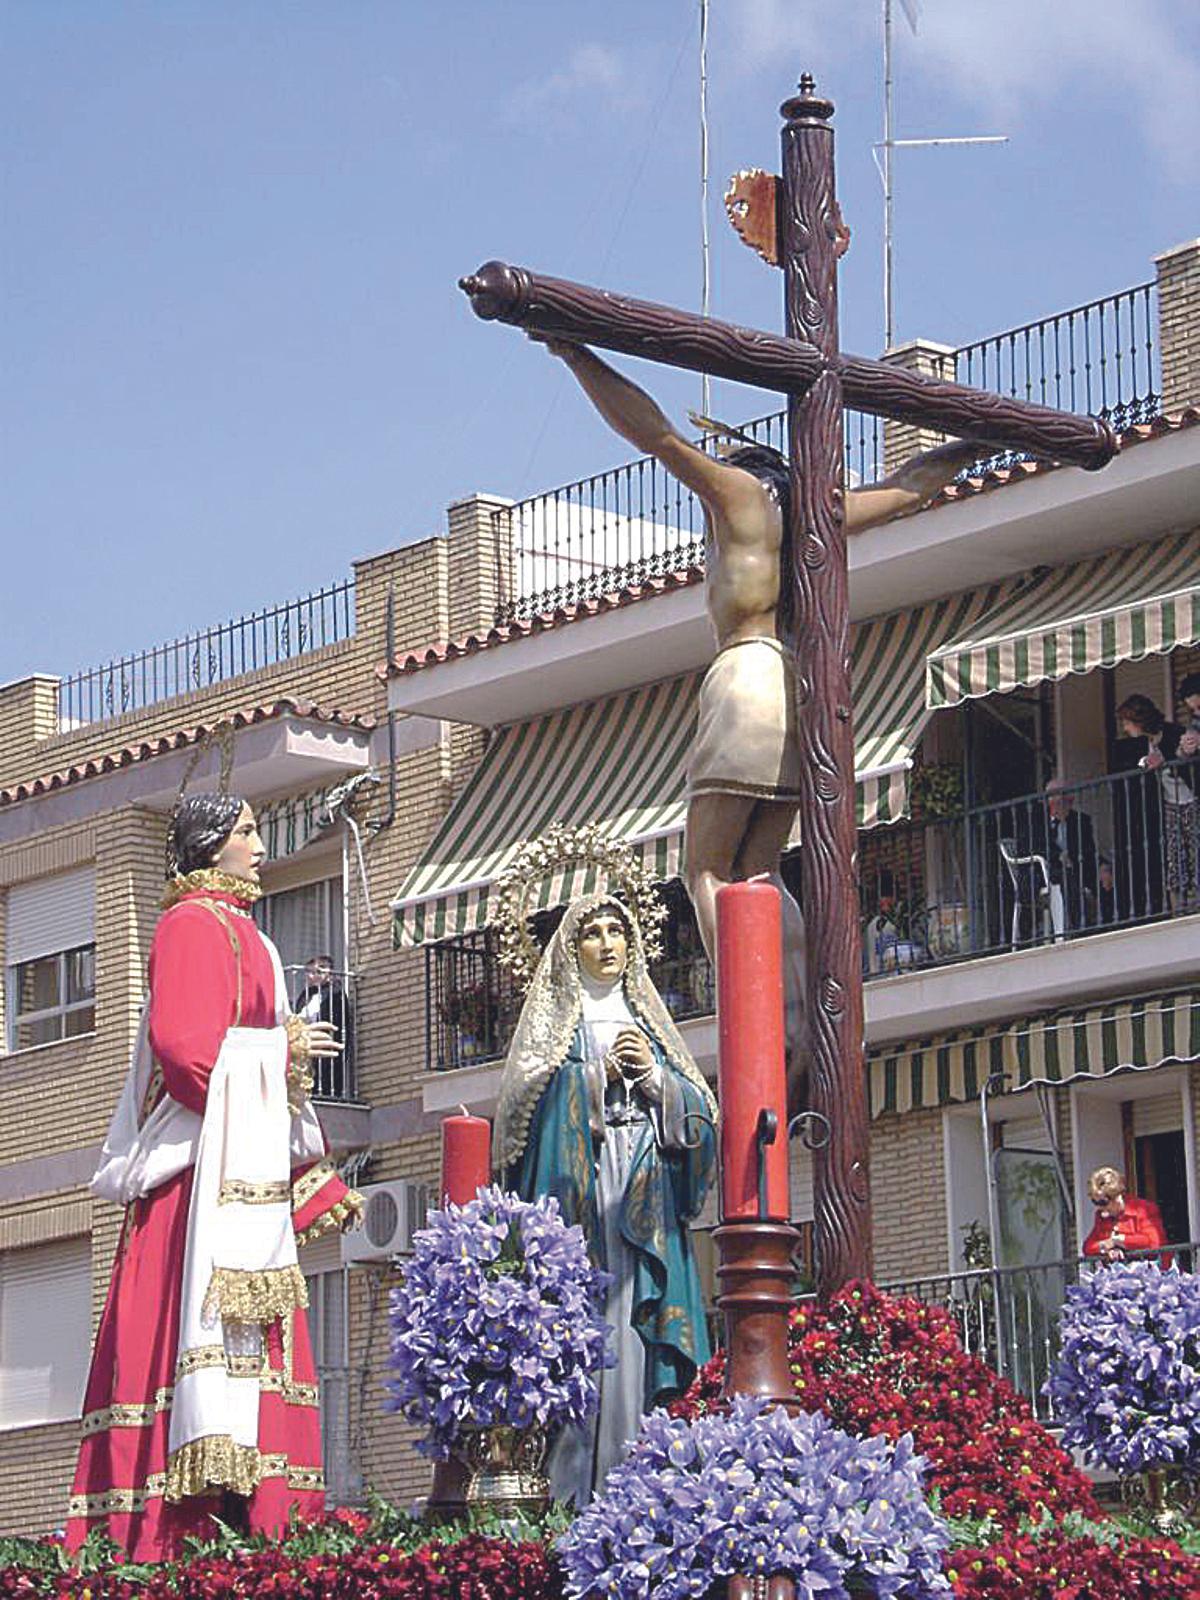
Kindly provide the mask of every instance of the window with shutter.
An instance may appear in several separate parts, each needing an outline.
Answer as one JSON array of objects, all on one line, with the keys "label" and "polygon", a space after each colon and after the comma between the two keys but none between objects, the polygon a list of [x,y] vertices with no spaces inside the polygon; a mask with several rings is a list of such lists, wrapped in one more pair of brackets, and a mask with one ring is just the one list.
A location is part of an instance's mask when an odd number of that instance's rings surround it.
[{"label": "window with shutter", "polygon": [[16,885],[8,893],[5,940],[7,1047],[10,1053],[94,1031],[95,1014],[94,870],[90,867]]},{"label": "window with shutter", "polygon": [[0,1431],[73,1419],[80,1415],[90,1353],[91,1299],[91,1240],[81,1237],[43,1245],[0,1252]]}]

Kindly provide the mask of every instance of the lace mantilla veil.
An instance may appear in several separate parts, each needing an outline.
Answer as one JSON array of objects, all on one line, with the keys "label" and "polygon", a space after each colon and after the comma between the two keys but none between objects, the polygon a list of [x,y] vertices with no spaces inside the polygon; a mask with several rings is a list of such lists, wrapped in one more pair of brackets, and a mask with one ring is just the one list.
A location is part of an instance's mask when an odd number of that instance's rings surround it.
[{"label": "lace mantilla veil", "polygon": [[582,1015],[583,985],[578,956],[578,934],[584,920],[603,906],[615,906],[629,929],[627,963],[623,977],[625,998],[632,1013],[661,1048],[672,1065],[699,1091],[715,1121],[717,1103],[647,972],[644,950],[636,919],[612,892],[587,896],[571,903],[542,955],[525,1000],[505,1064],[494,1125],[495,1160],[501,1174],[521,1159],[538,1099],[566,1057]]}]

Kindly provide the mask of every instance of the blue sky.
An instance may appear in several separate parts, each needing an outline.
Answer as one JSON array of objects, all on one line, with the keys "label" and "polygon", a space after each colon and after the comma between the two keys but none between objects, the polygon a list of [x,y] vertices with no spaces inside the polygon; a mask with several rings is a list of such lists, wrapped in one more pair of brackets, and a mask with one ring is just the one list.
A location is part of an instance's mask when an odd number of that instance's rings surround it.
[{"label": "blue sky", "polygon": [[[477,322],[454,281],[492,255],[695,309],[700,289],[696,0],[506,0],[256,0],[5,0],[0,10],[0,396],[4,464],[1,682],[36,670],[66,673],[338,579],[357,557],[439,531],[447,502],[477,488],[519,497],[615,463],[625,455],[552,361],[513,330]],[[1200,233],[1194,153],[1200,138],[1200,9],[1193,0],[924,0],[918,36],[897,21],[897,136],[1007,132],[1008,146],[897,153],[896,333],[960,343],[1150,278],[1152,254]],[[731,235],[718,200],[727,174],[744,165],[778,166],[778,105],[807,67],[836,102],[840,199],[854,239],[841,276],[843,345],[871,356],[881,348],[880,188],[870,152],[881,125],[880,0],[712,0],[710,91],[714,315],[778,328],[780,280]],[[626,363],[677,417],[698,400],[698,379]],[[718,384],[713,410],[734,418],[773,408],[773,399]]]}]

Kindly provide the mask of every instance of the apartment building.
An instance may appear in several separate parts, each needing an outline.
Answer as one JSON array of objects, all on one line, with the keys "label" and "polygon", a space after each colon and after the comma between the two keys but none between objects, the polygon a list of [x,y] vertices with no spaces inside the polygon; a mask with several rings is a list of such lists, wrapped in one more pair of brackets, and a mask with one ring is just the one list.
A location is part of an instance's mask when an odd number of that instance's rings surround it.
[{"label": "apartment building", "polygon": [[[423,1493],[428,1470],[384,1402],[387,1288],[437,1167],[439,1118],[460,1104],[487,1113],[518,1005],[489,930],[489,886],[518,847],[554,822],[600,822],[653,863],[671,911],[657,981],[705,1070],[716,1070],[712,980],[679,879],[685,761],[697,684],[709,651],[699,511],[652,463],[641,462],[520,504],[478,494],[449,508],[446,532],[355,563],[349,581],[69,678],[35,675],[0,688],[0,939],[4,968],[0,1106],[0,1532],[37,1532],[63,1521],[86,1361],[122,1218],[86,1189],[132,1046],[162,882],[166,821],[178,792],[226,782],[257,806],[271,857],[259,912],[301,997],[311,957],[328,956],[352,1026],[346,1059],[318,1080],[319,1111],[332,1147],[358,1186],[379,1197],[373,1236],[313,1245],[307,1257],[332,1498],[353,1502],[369,1486],[401,1502]],[[1158,257],[1154,282],[965,349],[907,345],[891,359],[1113,417],[1123,451],[1100,475],[1003,458],[986,463],[922,514],[859,536],[851,554],[876,1266],[880,1281],[951,1280],[982,1232],[1004,1267],[1073,1258],[1086,1228],[1085,1172],[1102,1159],[1125,1165],[1159,1202],[1180,1245],[1200,1237],[1195,1125],[1200,1105],[1200,915],[1168,875],[1163,831],[1178,824],[1159,778],[1131,765],[1112,713],[1129,692],[1147,693],[1171,716],[1182,677],[1200,666],[1200,241]],[[847,417],[848,468],[866,480],[928,441],[910,430]],[[1096,872],[1066,884],[1050,843],[1064,808],[1090,819]],[[811,1222],[811,1156],[794,1149],[795,1220]],[[547,916],[574,890],[567,870],[544,885]],[[1044,786],[1053,777],[1069,786],[1052,817]]]}]

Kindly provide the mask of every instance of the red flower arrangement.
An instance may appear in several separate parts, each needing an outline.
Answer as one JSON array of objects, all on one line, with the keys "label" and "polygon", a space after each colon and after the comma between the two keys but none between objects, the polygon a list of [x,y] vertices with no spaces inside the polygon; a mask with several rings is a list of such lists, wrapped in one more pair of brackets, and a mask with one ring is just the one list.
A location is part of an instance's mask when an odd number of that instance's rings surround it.
[{"label": "red flower arrangement", "polygon": [[1026,1535],[1006,1538],[985,1548],[953,1550],[946,1560],[954,1594],[964,1600],[1005,1600],[1017,1593],[1025,1600],[1197,1600],[1200,1595],[1200,1563],[1166,1540],[1125,1539],[1108,1544],[1089,1536],[1066,1537],[1054,1530],[1037,1538]]},{"label": "red flower arrangement", "polygon": [[[1012,1528],[1022,1518],[1077,1511],[1090,1518],[1102,1515],[1088,1480],[1034,1418],[1028,1402],[980,1360],[964,1352],[952,1316],[913,1298],[885,1296],[867,1283],[852,1283],[837,1294],[826,1309],[800,1305],[792,1313],[788,1352],[796,1391],[805,1410],[821,1410],[838,1426],[858,1436],[913,1434],[917,1449],[930,1462],[929,1488],[939,1491],[942,1513],[953,1518],[981,1518],[987,1515]],[[692,1417],[718,1400],[724,1371],[724,1352],[718,1352],[699,1374],[688,1393],[673,1408],[678,1415]]]},{"label": "red flower arrangement", "polygon": [[130,1581],[119,1564],[90,1574],[63,1574],[50,1585],[19,1567],[0,1570],[0,1600],[39,1600],[46,1595],[77,1600],[249,1600],[262,1595],[278,1600],[435,1600],[562,1600],[562,1575],[544,1543],[529,1541],[519,1543],[472,1533],[453,1543],[434,1541],[409,1552],[379,1544],[356,1545],[349,1549],[299,1556],[275,1545],[218,1556],[203,1556],[157,1568],[145,1582]]}]

